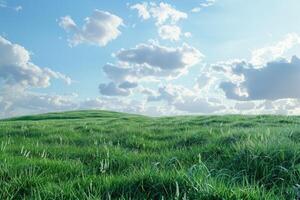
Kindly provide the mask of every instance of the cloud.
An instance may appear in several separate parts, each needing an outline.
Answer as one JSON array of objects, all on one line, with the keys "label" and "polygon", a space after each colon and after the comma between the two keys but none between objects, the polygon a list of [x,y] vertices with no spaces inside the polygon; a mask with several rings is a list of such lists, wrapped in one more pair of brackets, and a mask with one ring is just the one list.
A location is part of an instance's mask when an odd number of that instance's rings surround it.
[{"label": "cloud", "polygon": [[185,32],[184,35],[187,39],[188,38],[192,37],[192,33],[188,32]]},{"label": "cloud", "polygon": [[285,38],[274,45],[265,47],[263,48],[257,49],[252,52],[252,56],[250,61],[253,65],[260,66],[266,64],[266,63],[282,57],[287,51],[291,49],[297,45],[300,45],[300,37],[298,34],[294,33],[290,33],[285,36]]},{"label": "cloud", "polygon": [[216,3],[216,0],[206,0],[206,1],[200,4],[199,6],[192,9],[191,12],[195,12],[193,13],[199,12],[204,8],[212,6]]},{"label": "cloud", "polygon": [[240,111],[247,110],[251,110],[255,109],[256,105],[254,102],[239,102],[235,104],[234,107],[235,109]]},{"label": "cloud", "polygon": [[136,77],[134,76],[138,76],[134,70],[134,69],[127,67],[120,67],[113,64],[107,64],[103,66],[103,70],[105,74],[106,74],[108,78],[115,82],[119,83],[124,81],[128,79],[131,79],[131,76]]},{"label": "cloud", "polygon": [[181,47],[173,48],[162,46],[154,42],[146,44],[140,44],[133,48],[129,49],[123,49],[117,52],[115,56],[118,60],[118,64],[107,64],[103,66],[103,71],[112,82],[108,84],[101,84],[99,88],[101,94],[111,96],[127,96],[131,94],[130,89],[137,87],[139,82],[143,81],[156,80],[163,78],[174,79],[188,71],[188,68],[200,62],[203,57],[200,51],[193,47],[191,47],[185,44]]},{"label": "cloud", "polygon": [[49,111],[72,108],[73,104],[70,104],[69,98],[66,96],[52,95],[32,92],[31,89],[38,88],[45,88],[50,86],[52,79],[60,79],[69,84],[71,83],[71,79],[65,75],[47,68],[42,68],[32,63],[29,52],[23,47],[21,45],[15,44],[0,36],[0,113],[0,117],[4,117],[27,114],[44,112]]},{"label": "cloud", "polygon": [[[149,3],[145,2],[143,3],[135,4],[130,7],[131,9],[139,11],[138,12],[139,17],[143,19],[144,20],[154,19],[155,20],[155,24],[158,28],[158,32],[160,37],[165,40],[178,41],[181,35],[182,35],[180,27],[176,25],[178,21],[183,20],[181,19],[185,19],[189,16],[187,14],[174,8],[174,7],[169,4],[161,2],[162,3],[157,4],[153,2]],[[189,36],[189,34],[186,35]]]},{"label": "cloud", "polygon": [[65,17],[61,17],[59,22],[59,26],[63,28],[65,30],[69,32],[72,31],[78,31],[77,26],[76,24],[70,16],[63,16]]},{"label": "cloud", "polygon": [[200,113],[205,114],[217,112],[221,112],[225,111],[226,107],[219,102],[214,99],[212,99],[200,97],[201,94],[197,94],[197,91],[193,91],[186,88],[182,86],[178,86],[172,85],[168,84],[170,85],[163,86],[159,88],[157,93],[156,94],[152,94],[148,96],[148,102],[159,101],[164,101],[168,103],[168,105],[172,105],[176,110],[185,112],[186,113]]},{"label": "cloud", "polygon": [[119,85],[119,87],[125,89],[129,89],[134,88],[138,86],[139,85],[135,82],[134,82],[125,81]]},{"label": "cloud", "polygon": [[159,26],[158,32],[160,37],[165,40],[177,41],[179,40],[182,33],[181,34],[181,30],[178,26],[174,25],[164,25],[160,27]]},{"label": "cloud", "polygon": [[149,102],[154,101],[165,101],[171,104],[183,95],[186,95],[190,93],[190,91],[185,88],[180,86],[168,85],[167,86],[163,86],[158,89],[157,93],[150,96],[149,95],[147,99]]},{"label": "cloud", "polygon": [[298,99],[280,99],[282,100],[270,101],[265,101],[258,106],[258,108],[259,108],[265,112],[273,114],[295,115],[299,115],[300,109],[300,100]]},{"label": "cloud", "polygon": [[8,5],[6,1],[4,0],[0,0],[0,8],[7,8],[13,10],[17,12],[21,11],[23,8],[23,7],[19,5],[14,7]]},{"label": "cloud", "polygon": [[139,17],[143,19],[144,20],[146,20],[150,18],[151,16],[151,15],[148,10],[148,3],[144,2],[144,3],[132,5],[130,8],[132,9],[136,9],[138,12]]},{"label": "cloud", "polygon": [[116,39],[121,33],[119,29],[122,24],[123,26],[123,20],[119,17],[115,15],[105,11],[101,11],[96,9],[91,16],[86,18],[82,28],[78,27],[74,21],[70,16],[61,17],[59,22],[59,26],[63,28],[66,31],[73,34],[69,39],[69,43],[72,47],[83,43],[100,46],[102,47],[107,45],[111,41]]},{"label": "cloud", "polygon": [[[99,90],[102,95],[109,96],[129,96],[131,92],[130,92],[129,88],[123,87],[121,87],[117,85],[113,82],[111,82],[107,84],[100,84],[99,86]],[[125,84],[126,86],[126,83]]]},{"label": "cloud", "polygon": [[261,68],[255,68],[252,64],[245,62],[238,63],[233,65],[231,69],[231,76],[239,76],[242,78],[238,81],[226,81],[221,83],[220,87],[225,93],[227,98],[232,99],[244,101],[253,100],[275,100],[289,98],[300,99],[300,92],[299,88],[300,82],[300,61],[295,55],[290,61],[284,60],[270,62]]},{"label": "cloud", "polygon": [[[70,110],[76,109],[77,105],[74,99],[76,96],[75,94],[67,95],[48,94],[42,93],[32,92],[24,89],[24,88],[15,87],[13,88],[2,88],[0,91],[0,118],[7,117],[11,117],[13,116],[33,114],[49,112],[57,111]],[[11,91],[15,91],[12,93]]]},{"label": "cloud", "polygon": [[187,72],[189,68],[202,60],[203,56],[199,50],[186,44],[181,47],[173,48],[162,46],[154,42],[151,42],[147,44],[140,44],[133,48],[129,49],[122,49],[114,55],[118,60],[118,64],[107,64],[103,67],[103,71],[112,82],[108,84],[101,84],[99,88],[101,94],[109,96],[127,96],[131,94],[131,89],[137,87],[138,87],[139,82],[143,81],[156,80],[163,78],[173,79]]},{"label": "cloud", "polygon": [[0,36],[0,79],[5,86],[17,86],[26,88],[33,87],[41,88],[48,87],[50,83],[51,78],[60,79],[64,80],[65,82],[70,83],[72,79],[58,72],[56,72],[48,68],[42,68],[34,64],[30,60],[30,53],[23,47],[17,44],[14,44],[4,38]]},{"label": "cloud", "polygon": [[15,11],[19,12],[19,11],[23,10],[23,7],[19,5],[20,6],[18,6],[14,8],[15,10]]},{"label": "cloud", "polygon": [[169,4],[161,2],[162,3],[157,4],[152,2],[150,3],[145,2],[141,4],[136,4],[131,6],[131,9],[134,9],[138,11],[140,17],[144,20],[146,20],[152,18],[156,20],[156,25],[161,25],[167,23],[176,24],[179,20],[184,19],[185,19],[189,16],[185,13],[175,9],[174,7]]},{"label": "cloud", "polygon": [[147,44],[139,44],[134,48],[128,49],[124,49],[117,52],[116,56],[120,62],[123,62],[129,65],[133,65],[145,75],[147,70],[146,68],[153,69],[148,71],[152,74],[155,70],[158,74],[160,73],[167,76],[172,74],[176,72],[186,71],[189,67],[194,65],[201,61],[204,56],[200,51],[195,48],[185,44],[182,47],[172,48],[164,46],[154,43]]},{"label": "cloud", "polygon": [[83,100],[85,101],[80,102],[80,109],[92,109],[111,110],[121,112],[133,113],[140,114],[145,114],[149,113],[149,108],[145,105],[143,101],[141,101],[126,99],[122,98],[122,99],[114,97],[99,97],[97,98],[89,99]]},{"label": "cloud", "polygon": [[179,110],[184,111],[188,113],[199,113],[206,114],[219,113],[226,112],[226,107],[223,105],[214,103],[205,98],[194,98],[191,97],[187,98],[183,99],[185,100],[179,101],[174,103],[175,108]]}]

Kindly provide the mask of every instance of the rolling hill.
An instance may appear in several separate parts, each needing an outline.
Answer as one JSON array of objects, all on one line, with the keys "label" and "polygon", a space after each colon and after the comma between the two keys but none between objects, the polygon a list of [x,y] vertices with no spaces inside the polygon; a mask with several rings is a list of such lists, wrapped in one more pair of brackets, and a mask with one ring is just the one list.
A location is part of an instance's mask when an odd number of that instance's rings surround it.
[{"label": "rolling hill", "polygon": [[284,116],[241,116],[237,115],[219,116],[186,116],[153,118],[144,116],[104,111],[75,111],[71,112],[55,113],[0,120],[0,199],[192,199],[207,199],[211,200],[226,199],[292,199],[299,198],[300,185],[300,117]]}]

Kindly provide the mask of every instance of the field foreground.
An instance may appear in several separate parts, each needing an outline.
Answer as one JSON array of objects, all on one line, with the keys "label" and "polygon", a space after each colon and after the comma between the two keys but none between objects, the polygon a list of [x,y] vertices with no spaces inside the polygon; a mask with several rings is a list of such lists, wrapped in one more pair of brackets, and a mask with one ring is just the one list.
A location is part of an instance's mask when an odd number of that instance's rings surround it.
[{"label": "field foreground", "polygon": [[190,116],[155,118],[104,111],[78,111],[75,112],[56,113],[24,117],[0,121],[0,199],[178,199],[206,199],[210,200],[227,199],[296,199],[300,192],[300,156],[300,117],[266,116]]}]

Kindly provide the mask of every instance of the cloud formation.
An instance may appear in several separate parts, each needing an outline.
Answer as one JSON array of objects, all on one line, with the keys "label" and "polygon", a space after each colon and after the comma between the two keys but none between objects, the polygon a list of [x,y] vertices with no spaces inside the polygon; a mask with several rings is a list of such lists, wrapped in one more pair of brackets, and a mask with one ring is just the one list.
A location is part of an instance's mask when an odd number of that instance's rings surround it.
[{"label": "cloud formation", "polygon": [[[29,114],[33,114],[40,113],[57,111],[72,110],[77,108],[76,103],[74,100],[75,97],[72,95],[59,95],[53,94],[53,95],[41,93],[37,93],[24,90],[20,91],[13,90],[15,91],[12,95],[10,91],[1,92],[2,98],[0,98],[0,110],[2,114],[0,114],[0,118],[4,117],[20,115]],[[1,108],[1,104],[3,105]]]},{"label": "cloud formation", "polygon": [[185,44],[181,47],[173,48],[160,45],[156,43],[151,43],[147,44],[140,44],[133,48],[129,49],[123,49],[116,53],[116,57],[117,57],[119,61],[127,63],[129,65],[134,65],[141,69],[145,69],[146,72],[146,68],[152,69],[151,71],[155,71],[160,72],[163,74],[169,75],[175,72],[185,70],[189,67],[198,63],[203,57],[201,52],[195,48]]},{"label": "cloud formation", "polygon": [[144,21],[145,20],[152,18],[156,21],[156,25],[161,25],[166,23],[175,24],[181,19],[185,19],[189,16],[187,14],[181,11],[177,10],[172,6],[169,4],[162,2],[158,4],[157,4],[153,2],[149,3],[145,2],[143,3],[136,4],[131,6],[131,9],[137,10],[140,18],[141,17]]},{"label": "cloud formation", "polygon": [[198,12],[199,12],[204,8],[212,6],[216,3],[216,0],[206,0],[205,2],[198,4],[200,5],[196,7],[191,10],[191,12],[197,13]]},{"label": "cloud formation", "polygon": [[295,55],[290,61],[282,60],[270,62],[261,68],[256,68],[251,64],[246,62],[242,62],[234,64],[230,70],[231,76],[238,76],[242,78],[238,81],[226,81],[221,83],[220,87],[225,93],[227,98],[244,101],[249,100],[273,100],[284,99],[289,98],[300,99],[300,92],[299,88],[300,82],[300,60]]},{"label": "cloud formation", "polygon": [[286,52],[296,46],[300,46],[300,37],[298,34],[294,33],[290,33],[285,36],[284,39],[273,45],[254,50],[252,53],[252,56],[250,61],[253,65],[260,66],[266,64],[266,63],[277,59],[282,57]]},{"label": "cloud formation", "polygon": [[166,39],[173,41],[177,41],[179,40],[182,33],[181,34],[181,30],[178,26],[174,25],[164,25],[160,27],[159,26],[158,32],[160,37],[163,39],[168,40]]},{"label": "cloud formation", "polygon": [[185,19],[189,16],[187,14],[174,8],[174,7],[169,4],[161,2],[162,3],[157,4],[153,2],[149,3],[145,2],[141,3],[135,4],[130,7],[130,8],[136,11],[137,9],[139,17],[143,20],[155,19],[155,24],[158,28],[158,33],[161,38],[167,40],[175,41],[179,40],[181,35],[182,35],[182,32],[180,27],[176,25],[178,21],[183,20],[181,19]]},{"label": "cloud formation", "polygon": [[101,11],[96,9],[91,16],[86,18],[84,23],[81,29],[74,21],[70,16],[65,16],[60,18],[59,25],[61,27],[70,34],[73,35],[68,39],[70,46],[75,46],[83,43],[100,46],[102,47],[107,45],[111,41],[117,38],[121,33],[119,29],[123,24],[123,20],[120,17],[105,11]]},{"label": "cloud formation", "polygon": [[163,46],[153,42],[145,44],[140,44],[133,48],[129,49],[123,49],[117,52],[115,56],[118,60],[118,64],[107,64],[103,66],[103,70],[107,76],[112,82],[108,84],[101,84],[99,88],[101,94],[109,96],[127,96],[131,94],[130,90],[138,86],[138,82],[145,80],[157,80],[163,78],[173,79],[187,72],[190,67],[200,62],[204,56],[203,56],[199,50],[186,44],[181,47],[174,48]]},{"label": "cloud formation", "polygon": [[47,68],[43,68],[36,65],[31,61],[30,54],[22,45],[15,44],[0,36],[0,113],[0,117],[4,117],[34,113],[47,112],[47,111],[71,109],[74,105],[71,101],[69,97],[66,96],[54,95],[32,92],[31,89],[38,88],[45,88],[50,86],[52,79],[60,79],[69,84],[71,83],[71,79],[65,75]]},{"label": "cloud formation", "polygon": [[200,113],[205,114],[217,112],[223,112],[227,109],[226,108],[225,106],[220,103],[222,102],[215,100],[217,99],[204,98],[200,96],[202,95],[197,93],[198,91],[194,91],[186,88],[182,86],[178,86],[172,85],[161,86],[155,94],[149,94],[148,97],[148,102],[159,101],[165,101],[170,107],[170,105],[174,107],[174,109],[187,113]]},{"label": "cloud formation", "polygon": [[0,36],[0,81],[6,86],[17,86],[26,88],[33,87],[41,88],[48,87],[50,83],[51,78],[61,79],[70,84],[71,80],[70,78],[58,72],[56,72],[48,68],[42,68],[36,65],[30,61],[30,53],[23,47],[17,44],[14,44],[4,38]]},{"label": "cloud formation", "polygon": [[16,5],[18,6],[13,7],[9,5],[8,4],[6,0],[0,0],[0,8],[5,8],[13,10],[17,12],[21,11],[23,8],[21,5]]},{"label": "cloud formation", "polygon": [[[112,82],[111,82],[107,84],[100,84],[99,86],[99,90],[102,95],[109,96],[129,96],[131,92],[130,92],[129,88],[124,87],[124,83],[126,87],[126,84],[127,82],[120,84],[122,85],[117,85],[116,83]],[[123,84],[123,88],[122,86]]]}]

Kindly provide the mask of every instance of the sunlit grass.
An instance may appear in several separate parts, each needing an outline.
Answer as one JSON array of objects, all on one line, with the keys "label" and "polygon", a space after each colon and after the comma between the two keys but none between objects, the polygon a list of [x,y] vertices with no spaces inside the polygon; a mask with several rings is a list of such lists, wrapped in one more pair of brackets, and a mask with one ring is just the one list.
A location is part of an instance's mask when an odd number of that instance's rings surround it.
[{"label": "sunlit grass", "polygon": [[295,199],[299,191],[300,175],[300,117],[266,116],[190,116],[159,118],[155,118],[111,112],[99,111],[76,111],[78,112],[56,113],[24,117],[0,121],[0,199],[159,199],[264,199]]}]

